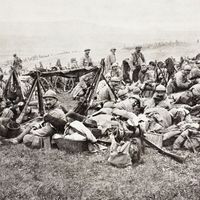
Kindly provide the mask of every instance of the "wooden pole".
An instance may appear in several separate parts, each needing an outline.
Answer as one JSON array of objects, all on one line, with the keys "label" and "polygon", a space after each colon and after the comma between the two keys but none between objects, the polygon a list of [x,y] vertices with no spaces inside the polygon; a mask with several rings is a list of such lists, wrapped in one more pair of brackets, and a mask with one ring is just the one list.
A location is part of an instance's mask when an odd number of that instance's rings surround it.
[{"label": "wooden pole", "polygon": [[40,115],[43,116],[44,114],[44,108],[43,97],[41,89],[41,86],[40,77],[38,73],[37,74],[36,78],[37,76],[37,88],[38,96],[39,110]]},{"label": "wooden pole", "polygon": [[31,91],[24,107],[18,118],[16,120],[17,123],[21,123],[25,115],[26,111],[27,108],[31,100],[33,94],[35,90],[37,83],[38,79],[37,81],[37,76],[34,80],[33,84],[32,85]]},{"label": "wooden pole", "polygon": [[10,75],[5,86],[5,88],[3,94],[5,98],[6,100],[7,98],[7,94],[8,96],[7,92],[8,94],[8,88],[10,83],[13,76],[13,70],[12,70]]}]

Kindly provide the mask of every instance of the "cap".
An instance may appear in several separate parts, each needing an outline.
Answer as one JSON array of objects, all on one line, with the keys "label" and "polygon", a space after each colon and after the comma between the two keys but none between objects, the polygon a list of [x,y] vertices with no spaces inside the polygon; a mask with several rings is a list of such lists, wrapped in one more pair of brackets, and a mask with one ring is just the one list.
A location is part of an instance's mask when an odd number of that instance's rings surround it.
[{"label": "cap", "polygon": [[109,50],[116,50],[116,48],[112,48]]},{"label": "cap", "polygon": [[91,51],[91,49],[85,49],[84,52]]},{"label": "cap", "polygon": [[49,90],[44,94],[43,98],[49,98],[47,97],[58,99],[57,96],[56,92],[52,91],[54,90]]},{"label": "cap", "polygon": [[136,49],[142,49],[142,46],[139,45],[134,48]]}]

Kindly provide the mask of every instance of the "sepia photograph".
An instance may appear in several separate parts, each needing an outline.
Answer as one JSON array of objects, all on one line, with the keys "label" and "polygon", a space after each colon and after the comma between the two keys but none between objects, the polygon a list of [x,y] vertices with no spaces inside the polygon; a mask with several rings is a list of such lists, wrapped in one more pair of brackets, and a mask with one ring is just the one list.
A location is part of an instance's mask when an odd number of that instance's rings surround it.
[{"label": "sepia photograph", "polygon": [[0,0],[0,189],[0,200],[196,200],[200,199],[200,118],[200,25],[198,25],[200,4],[200,0],[80,0]]}]

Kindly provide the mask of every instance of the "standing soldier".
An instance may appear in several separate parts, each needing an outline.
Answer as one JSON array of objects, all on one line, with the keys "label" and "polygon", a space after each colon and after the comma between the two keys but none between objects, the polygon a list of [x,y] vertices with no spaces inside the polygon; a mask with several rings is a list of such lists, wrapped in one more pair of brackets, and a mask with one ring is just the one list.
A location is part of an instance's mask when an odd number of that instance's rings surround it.
[{"label": "standing soldier", "polygon": [[60,59],[57,59],[56,64],[55,66],[60,70],[62,70],[62,67]]},{"label": "standing soldier", "polygon": [[111,53],[107,56],[106,61],[106,66],[105,73],[107,73],[110,69],[111,71],[111,66],[114,65],[112,64],[116,62],[116,56],[115,51],[116,53],[116,48],[111,48],[110,51]]},{"label": "standing soldier", "polygon": [[83,57],[81,58],[80,63],[80,67],[84,67],[82,68],[89,67],[93,67],[93,62],[89,54],[90,54],[90,49],[85,49],[84,51],[85,53]]},{"label": "standing soldier", "polygon": [[145,59],[143,54],[141,52],[142,47],[140,46],[136,46],[135,51],[131,54],[130,65],[132,74],[129,75],[132,77],[130,77],[132,81],[137,82],[138,80],[138,76],[141,69],[142,62],[143,63],[145,63]]},{"label": "standing soldier", "polygon": [[22,69],[22,60],[15,54],[14,53],[13,58],[14,56],[13,67],[16,71],[19,76]]}]

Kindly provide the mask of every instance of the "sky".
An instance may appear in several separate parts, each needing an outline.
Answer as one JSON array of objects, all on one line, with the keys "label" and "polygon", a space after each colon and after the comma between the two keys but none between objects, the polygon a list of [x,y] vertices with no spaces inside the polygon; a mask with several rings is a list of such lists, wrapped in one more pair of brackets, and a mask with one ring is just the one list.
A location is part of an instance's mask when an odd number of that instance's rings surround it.
[{"label": "sky", "polygon": [[116,27],[121,27],[126,29],[139,30],[153,29],[164,30],[200,30],[198,22],[200,19],[200,14],[199,10],[200,0],[0,0],[0,21],[13,22],[45,22],[73,20],[80,20],[93,23],[98,25],[102,25]]},{"label": "sky", "polygon": [[94,49],[108,49],[112,46],[122,48],[125,46],[133,46],[137,44],[144,45],[142,44],[164,41],[174,41],[176,40],[189,42],[193,42],[200,38],[200,14],[199,10],[200,0],[0,0],[0,54],[12,54],[12,52],[31,52],[28,54],[53,51],[80,50],[86,47]]}]

